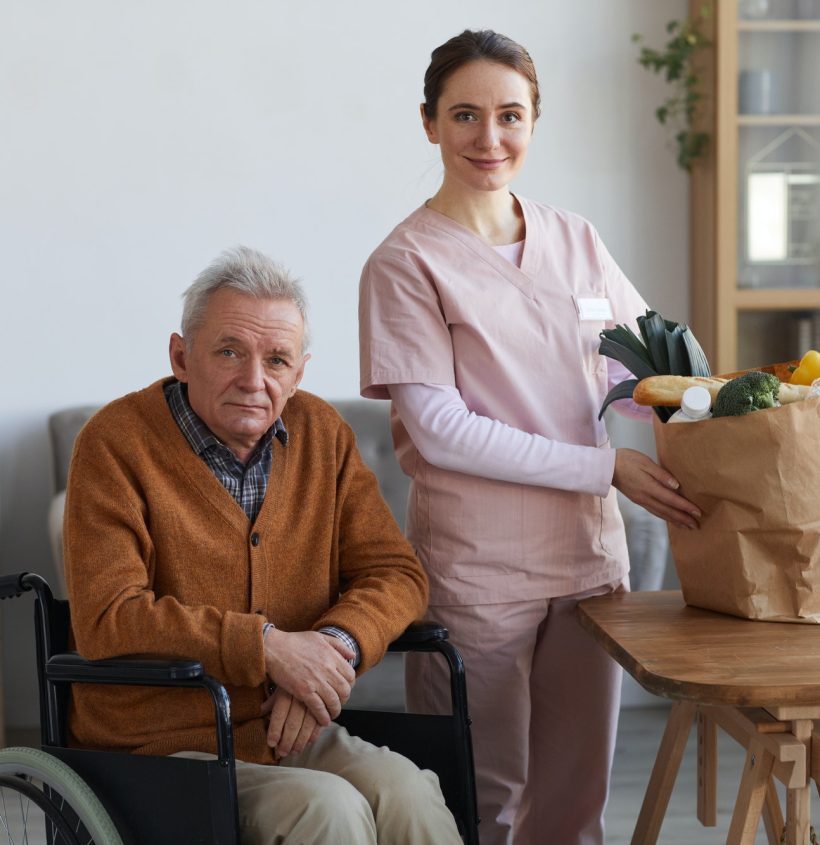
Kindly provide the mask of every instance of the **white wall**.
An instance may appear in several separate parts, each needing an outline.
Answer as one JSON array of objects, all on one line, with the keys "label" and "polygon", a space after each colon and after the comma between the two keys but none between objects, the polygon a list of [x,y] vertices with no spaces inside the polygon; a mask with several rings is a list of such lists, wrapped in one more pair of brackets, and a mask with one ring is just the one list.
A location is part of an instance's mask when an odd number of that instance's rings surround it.
[{"label": "white wall", "polygon": [[[0,15],[0,286],[0,324],[6,352],[0,391],[0,564],[4,573],[27,569],[52,574],[44,523],[51,482],[46,432],[47,414],[68,405],[103,402],[165,375],[167,337],[177,326],[180,293],[196,273],[223,248],[241,242],[267,251],[301,275],[311,296],[314,344],[304,386],[331,399],[357,396],[356,296],[359,270],[366,257],[392,226],[434,192],[441,173],[436,152],[424,139],[417,114],[424,72],[432,47],[466,27],[497,29],[528,45],[540,73],[544,108],[525,170],[515,188],[524,195],[573,209],[594,221],[614,256],[650,302],[671,318],[687,318],[686,185],[652,116],[663,86],[639,68],[630,35],[638,29],[660,43],[666,20],[685,14],[686,0],[521,0],[504,5],[486,0],[416,0],[412,3],[251,0],[142,0],[138,4],[105,0],[5,0]],[[30,599],[5,604],[5,695],[8,724],[36,723],[32,646],[28,638]],[[626,427],[620,436],[643,444],[646,438]]]}]

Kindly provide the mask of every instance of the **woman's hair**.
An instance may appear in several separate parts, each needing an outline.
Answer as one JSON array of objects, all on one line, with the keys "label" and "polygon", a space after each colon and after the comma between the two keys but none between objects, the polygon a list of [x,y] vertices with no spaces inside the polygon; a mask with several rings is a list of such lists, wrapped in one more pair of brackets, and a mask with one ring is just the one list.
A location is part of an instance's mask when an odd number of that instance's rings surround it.
[{"label": "woman's hair", "polygon": [[534,63],[526,49],[508,37],[490,30],[473,31],[466,30],[433,50],[430,64],[425,74],[423,107],[425,115],[431,119],[436,117],[438,102],[447,79],[462,66],[472,61],[483,60],[506,65],[524,76],[530,85],[534,119],[540,115],[540,95]]},{"label": "woman's hair", "polygon": [[183,311],[181,323],[182,334],[189,345],[203,321],[205,310],[212,294],[224,287],[261,299],[284,300],[292,302],[300,312],[304,324],[302,352],[308,347],[307,300],[299,281],[284,268],[262,253],[244,246],[239,246],[224,252],[205,269],[198,276],[183,294]]}]

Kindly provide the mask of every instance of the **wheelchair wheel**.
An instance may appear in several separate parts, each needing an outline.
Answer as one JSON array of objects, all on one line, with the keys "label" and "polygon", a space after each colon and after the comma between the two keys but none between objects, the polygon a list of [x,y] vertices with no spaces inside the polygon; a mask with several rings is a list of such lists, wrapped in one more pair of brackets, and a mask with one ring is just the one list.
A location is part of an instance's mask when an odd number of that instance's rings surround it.
[{"label": "wheelchair wheel", "polygon": [[57,758],[38,749],[20,747],[0,749],[0,845],[123,845],[121,837],[99,800],[79,775]]}]

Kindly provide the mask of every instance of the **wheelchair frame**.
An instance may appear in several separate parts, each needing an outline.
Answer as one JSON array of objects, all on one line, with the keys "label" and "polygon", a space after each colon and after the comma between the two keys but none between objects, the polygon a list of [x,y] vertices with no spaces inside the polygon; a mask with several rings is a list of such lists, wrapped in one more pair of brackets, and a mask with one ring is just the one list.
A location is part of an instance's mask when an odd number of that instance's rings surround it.
[{"label": "wheelchair frame", "polygon": [[[0,599],[15,597],[29,591],[35,591],[35,624],[42,750],[68,766],[89,786],[109,815],[126,845],[199,845],[239,845],[239,825],[229,696],[221,683],[206,675],[200,662],[193,660],[114,659],[89,662],[69,649],[70,611],[67,601],[55,599],[45,579],[31,572],[0,577]],[[66,722],[72,683],[163,686],[206,690],[214,706],[217,743],[216,761],[140,755],[68,747]],[[411,627],[388,648],[395,652],[419,651],[440,653],[448,663],[451,677],[452,714],[432,715],[345,709],[337,720],[354,735],[403,754],[422,768],[431,768],[438,774],[445,800],[455,818],[466,845],[478,845],[478,825],[472,752],[463,661],[442,627],[433,623],[420,623]],[[209,807],[210,813],[202,814],[202,806]],[[174,794],[173,809],[167,798]]]}]

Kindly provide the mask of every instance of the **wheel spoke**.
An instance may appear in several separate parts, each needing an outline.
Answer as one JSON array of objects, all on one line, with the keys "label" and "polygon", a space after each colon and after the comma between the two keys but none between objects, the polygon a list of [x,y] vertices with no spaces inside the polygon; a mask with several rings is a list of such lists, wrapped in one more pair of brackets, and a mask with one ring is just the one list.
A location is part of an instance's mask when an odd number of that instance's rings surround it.
[{"label": "wheel spoke", "polygon": [[2,802],[3,806],[2,825],[6,832],[8,841],[9,841],[10,845],[14,845],[12,837],[7,822],[8,818],[8,814],[6,806],[5,789],[0,789],[0,793],[2,793]]},{"label": "wheel spoke", "polygon": [[28,845],[28,815],[30,807],[30,801],[26,798],[26,805],[24,809],[23,803],[24,797],[22,793],[18,793],[18,802],[23,825],[22,829],[23,839],[22,845]]},{"label": "wheel spoke", "polygon": [[27,845],[28,841],[27,826],[28,815],[31,804],[29,800],[25,798],[25,808],[24,805],[24,795],[18,792],[18,800],[20,816],[23,824],[22,831],[23,838],[22,845]]}]

